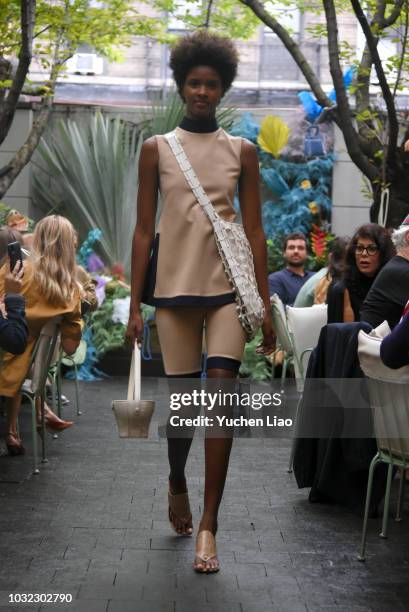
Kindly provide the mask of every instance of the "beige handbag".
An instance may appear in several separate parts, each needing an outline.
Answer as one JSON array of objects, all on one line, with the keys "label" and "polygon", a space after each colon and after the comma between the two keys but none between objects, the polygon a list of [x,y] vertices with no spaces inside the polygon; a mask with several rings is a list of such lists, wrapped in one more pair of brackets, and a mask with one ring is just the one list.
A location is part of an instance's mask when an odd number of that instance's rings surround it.
[{"label": "beige handbag", "polygon": [[127,400],[113,400],[112,407],[115,416],[120,438],[148,438],[149,428],[155,405],[155,402],[151,400],[141,400],[141,352],[136,343],[133,351],[129,378]]},{"label": "beige handbag", "polygon": [[223,264],[226,275],[235,293],[236,306],[239,320],[246,333],[248,342],[254,338],[263,322],[265,309],[259,294],[255,275],[253,258],[251,247],[241,224],[225,221],[218,215],[198,179],[174,131],[165,135],[173,153],[183,173],[199,204],[212,224],[217,247]]}]

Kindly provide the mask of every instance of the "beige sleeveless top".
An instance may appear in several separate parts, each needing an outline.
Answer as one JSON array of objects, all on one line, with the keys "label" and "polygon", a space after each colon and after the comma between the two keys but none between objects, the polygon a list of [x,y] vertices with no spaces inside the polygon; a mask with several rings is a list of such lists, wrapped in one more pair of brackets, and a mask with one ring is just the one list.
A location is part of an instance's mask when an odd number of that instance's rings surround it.
[{"label": "beige sleeveless top", "polygon": [[[234,294],[225,273],[217,248],[211,223],[196,200],[164,136],[157,136],[159,156],[159,176],[162,210],[155,240],[156,275],[152,303],[157,306],[186,305],[217,305],[234,302]],[[192,166],[218,214],[227,221],[234,221],[236,216],[233,202],[241,170],[241,152],[242,138],[230,136],[221,128],[209,133],[195,133],[177,127],[177,135]]]}]

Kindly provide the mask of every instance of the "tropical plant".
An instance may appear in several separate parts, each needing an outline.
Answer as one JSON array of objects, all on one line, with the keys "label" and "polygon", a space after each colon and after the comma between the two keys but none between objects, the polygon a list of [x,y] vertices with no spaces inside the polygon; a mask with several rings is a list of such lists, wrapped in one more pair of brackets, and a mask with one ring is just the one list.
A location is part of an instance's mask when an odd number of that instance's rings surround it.
[{"label": "tropical plant", "polygon": [[[280,117],[268,116],[259,127],[249,113],[245,113],[233,127],[230,133],[248,138],[256,145],[259,158],[261,179],[265,193],[269,193],[269,199],[263,203],[262,213],[263,227],[268,238],[273,238],[275,242],[291,232],[300,231],[308,235],[312,228],[312,224],[328,227],[331,207],[331,190],[333,157],[329,155],[312,159],[280,153],[289,143],[290,130]],[[277,249],[273,251],[270,247],[269,266],[274,266],[280,262],[281,257]]]},{"label": "tropical plant", "polygon": [[123,346],[125,339],[125,326],[121,323],[114,323],[112,319],[114,304],[114,299],[119,299],[129,297],[129,291],[118,285],[113,290],[106,293],[106,298],[100,307],[89,316],[89,325],[92,332],[93,342],[98,358],[107,352]]},{"label": "tropical plant", "polygon": [[[174,89],[169,89],[165,94],[158,99],[154,101],[149,109],[145,111],[141,126],[146,136],[165,134],[171,131],[177,127],[184,116],[185,108],[184,104],[178,92]],[[229,106],[222,106],[218,108],[216,115],[219,125],[227,131],[231,128],[235,120],[235,109]]]},{"label": "tropical plant", "polygon": [[[124,346],[125,340],[126,325],[120,322],[113,320],[114,308],[114,300],[129,299],[130,294],[130,290],[120,285],[117,281],[113,280],[106,287],[105,298],[102,304],[99,308],[90,314],[87,321],[92,334],[92,341],[98,358],[100,358],[106,353]],[[152,320],[154,308],[143,303],[141,309],[144,322]]]},{"label": "tropical plant", "polygon": [[285,264],[283,256],[282,242],[281,237],[273,239],[269,238],[266,242],[267,250],[267,257],[268,273],[274,272],[283,268]]},{"label": "tropical plant", "polygon": [[310,234],[311,250],[315,258],[317,266],[321,267],[326,265],[328,257],[328,247],[330,242],[334,239],[334,235],[316,225],[317,224],[312,224],[312,229]]},{"label": "tropical plant", "polygon": [[138,161],[143,135],[133,126],[119,118],[112,119],[97,112],[85,127],[80,127],[76,122],[69,120],[60,122],[55,133],[49,133],[46,139],[42,139],[37,152],[37,171],[34,177],[34,200],[39,207],[55,210],[67,216],[78,230],[81,238],[85,238],[89,230],[97,228],[102,231],[99,247],[106,262],[110,264],[121,263],[129,272],[132,239],[136,218],[136,199],[138,175]]},{"label": "tropical plant", "polygon": [[152,102],[151,106],[143,112],[143,121],[141,126],[146,136],[164,134],[173,130],[180,122],[184,115],[184,104],[176,90],[170,89],[160,97]]},{"label": "tropical plant", "polygon": [[262,334],[261,330],[253,340],[245,345],[240,371],[241,376],[249,377],[253,380],[269,380],[271,377],[271,367],[266,357],[255,352],[258,345],[262,344]]}]

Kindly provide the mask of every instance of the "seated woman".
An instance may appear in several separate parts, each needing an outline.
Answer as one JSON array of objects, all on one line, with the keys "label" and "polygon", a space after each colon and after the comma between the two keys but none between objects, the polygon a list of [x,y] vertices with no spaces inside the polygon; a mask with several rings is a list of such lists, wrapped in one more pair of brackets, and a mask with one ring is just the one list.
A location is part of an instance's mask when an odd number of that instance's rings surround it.
[{"label": "seated woman", "polygon": [[326,303],[328,290],[330,285],[335,283],[342,279],[345,262],[346,250],[351,238],[344,236],[335,238],[328,244],[328,267],[325,275],[317,284],[314,291],[313,302],[315,304],[321,304]]},{"label": "seated woman", "polygon": [[[5,353],[0,374],[0,394],[8,398],[8,430],[6,442],[10,455],[24,454],[25,450],[17,434],[17,419],[21,402],[19,390],[28,372],[33,349],[42,328],[48,320],[60,315],[62,319],[60,326],[62,346],[66,353],[71,354],[77,349],[81,336],[81,289],[77,279],[75,253],[76,241],[76,233],[71,223],[62,216],[52,215],[40,220],[35,229],[33,239],[33,249],[30,256],[25,262],[25,269],[21,292],[26,300],[26,317],[29,329],[29,337],[26,349],[22,355],[16,356],[9,353]],[[47,430],[61,430],[72,424],[58,418],[48,407],[45,414]],[[4,290],[4,283],[7,269],[4,265],[0,272],[0,295]]]},{"label": "seated woman", "polygon": [[26,349],[28,333],[27,325],[25,319],[25,302],[24,297],[20,295],[24,271],[22,266],[18,263],[13,271],[10,271],[7,255],[7,246],[10,242],[21,241],[21,237],[19,233],[6,228],[0,230],[0,266],[7,265],[7,272],[5,276],[4,289],[4,294],[0,296],[0,365],[2,351],[7,351],[16,355],[23,353]]},{"label": "seated woman", "polygon": [[370,223],[358,228],[347,247],[344,272],[340,281],[330,285],[327,296],[328,312],[328,323],[354,322],[360,320],[360,309],[372,284],[380,270],[394,256],[395,250],[389,232],[378,224]]},{"label": "seated woman", "polygon": [[395,326],[391,333],[382,340],[380,354],[382,362],[388,367],[393,369],[397,369],[404,366],[409,365],[409,301],[404,310],[403,316],[399,324]]}]

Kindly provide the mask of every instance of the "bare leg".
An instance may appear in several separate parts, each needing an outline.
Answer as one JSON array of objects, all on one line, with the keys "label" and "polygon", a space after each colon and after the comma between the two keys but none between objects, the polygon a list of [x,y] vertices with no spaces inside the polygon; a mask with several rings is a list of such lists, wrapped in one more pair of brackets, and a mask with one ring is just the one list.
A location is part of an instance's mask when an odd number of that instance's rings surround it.
[{"label": "bare leg", "polygon": [[12,435],[17,436],[17,422],[20,409],[21,405],[21,395],[19,394],[11,398],[8,398],[7,403],[7,420],[8,432],[14,434]]},{"label": "bare leg", "polygon": [[[47,431],[55,433],[71,427],[75,422],[64,420],[57,416],[49,407],[45,401],[44,403],[44,412],[45,426]],[[37,396],[36,403],[37,421],[39,425],[41,422],[41,398]]]},{"label": "bare leg", "polygon": [[192,442],[192,438],[168,438],[168,457],[170,468],[169,478],[171,490],[174,494],[183,493],[187,491],[185,473],[185,467]]},{"label": "bare leg", "polygon": [[[173,495],[177,495],[187,493],[187,486],[185,474],[186,463],[193,439],[194,433],[194,427],[190,428],[184,428],[184,433],[185,437],[173,437],[176,431],[170,426],[168,421],[167,431],[168,451],[168,457],[170,469],[169,480],[169,492]],[[181,520],[169,505],[169,518],[177,533],[184,535],[191,535],[193,531],[192,518],[184,516],[185,520]],[[178,392],[182,389],[186,391],[185,385],[178,386],[178,379],[169,379],[169,388],[170,392]],[[189,376],[182,376],[179,378],[192,378],[192,385],[195,386],[200,382],[200,371]],[[188,510],[182,511],[184,515],[189,514]],[[190,413],[185,416],[195,416]],[[181,413],[187,412],[185,408]]]},{"label": "bare leg", "polygon": [[189,506],[188,502],[184,502],[180,510],[180,517],[177,512],[177,505],[175,508],[171,500],[182,499],[174,497],[187,492],[187,487],[185,475],[185,467],[188,455],[192,442],[192,438],[168,438],[168,455],[170,467],[169,484],[169,519],[176,532],[181,535],[191,535],[193,532],[192,516],[189,510]]},{"label": "bare leg", "polygon": [[[199,527],[199,533],[204,530],[209,531],[215,535],[217,530],[217,519],[219,506],[221,501],[225,484],[232,445],[232,437],[227,437],[220,438],[206,437],[205,442],[205,479],[204,508],[202,517]],[[203,561],[196,559],[194,568],[200,570],[209,570],[214,571],[219,568],[219,563],[216,556],[207,561]],[[217,369],[210,369],[207,373],[208,378],[231,379],[236,379],[236,373],[227,370]]]},{"label": "bare leg", "polygon": [[21,395],[17,395],[7,399],[7,425],[6,444],[8,449],[9,455],[13,456],[22,455],[26,452],[17,433],[17,428],[18,416],[21,404]]}]

